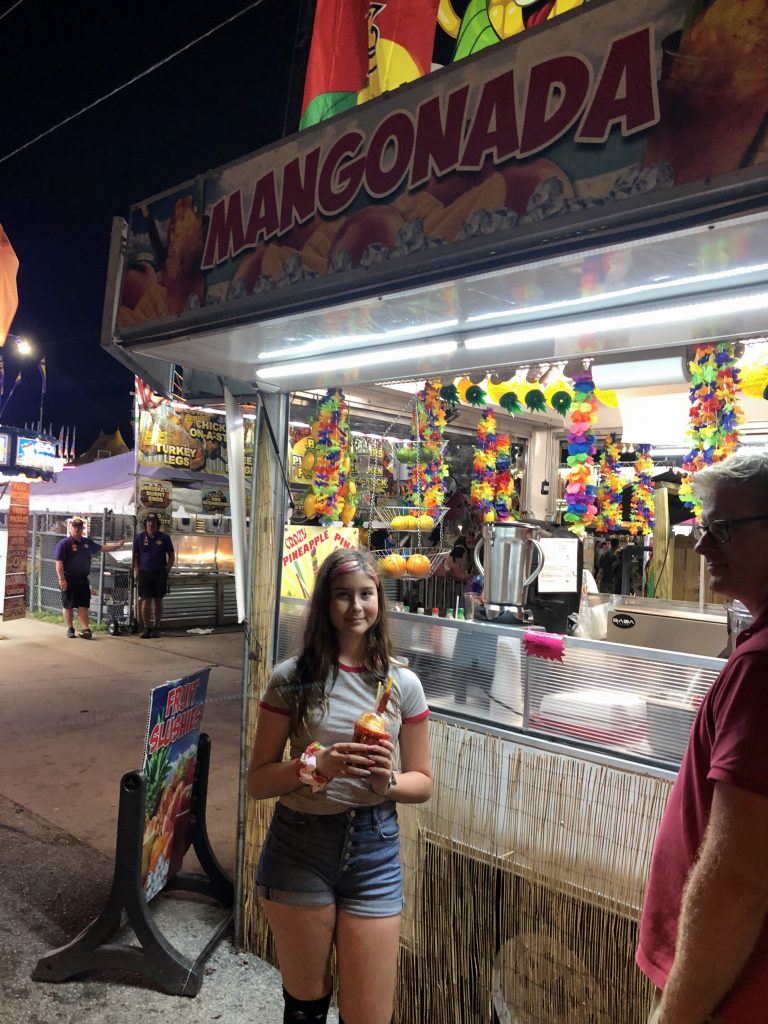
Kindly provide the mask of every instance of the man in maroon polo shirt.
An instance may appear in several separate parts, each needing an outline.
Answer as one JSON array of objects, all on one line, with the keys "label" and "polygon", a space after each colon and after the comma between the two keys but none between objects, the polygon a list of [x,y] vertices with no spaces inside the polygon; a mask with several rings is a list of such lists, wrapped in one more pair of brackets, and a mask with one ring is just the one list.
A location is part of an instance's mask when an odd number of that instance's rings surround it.
[{"label": "man in maroon polo shirt", "polygon": [[683,762],[659,828],[654,849],[636,957],[638,965],[658,988],[649,1024],[757,1024],[768,1019],[768,450],[738,453],[696,475],[692,486],[703,502],[696,550],[706,559],[714,591],[742,600],[753,616],[753,624],[738,636],[735,649],[705,698],[695,720]]}]

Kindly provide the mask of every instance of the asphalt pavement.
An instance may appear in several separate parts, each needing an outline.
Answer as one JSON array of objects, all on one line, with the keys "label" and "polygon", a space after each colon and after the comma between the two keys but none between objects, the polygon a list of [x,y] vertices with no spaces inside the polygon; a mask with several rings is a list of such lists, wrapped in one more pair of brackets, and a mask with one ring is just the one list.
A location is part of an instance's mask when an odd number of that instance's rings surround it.
[{"label": "asphalt pavement", "polygon": [[[170,996],[140,979],[95,973],[57,985],[30,980],[39,957],[76,936],[102,909],[112,881],[119,785],[123,773],[141,767],[150,688],[209,664],[212,668],[202,727],[212,738],[207,824],[213,848],[224,867],[234,872],[238,789],[243,639],[240,630],[217,630],[205,636],[172,631],[152,640],[95,633],[93,640],[67,639],[63,626],[27,619],[0,623],[0,697],[3,709],[0,749],[0,999],[7,1021],[34,1024],[64,1024],[76,1021],[91,1024],[130,1024],[167,1013],[180,1024],[215,1021],[225,1024],[270,1024],[282,1021],[281,986],[278,971],[224,939],[209,962],[201,992],[194,998]],[[200,951],[221,915],[221,909],[201,901],[162,896],[153,902],[153,911],[165,937],[191,960]]]}]

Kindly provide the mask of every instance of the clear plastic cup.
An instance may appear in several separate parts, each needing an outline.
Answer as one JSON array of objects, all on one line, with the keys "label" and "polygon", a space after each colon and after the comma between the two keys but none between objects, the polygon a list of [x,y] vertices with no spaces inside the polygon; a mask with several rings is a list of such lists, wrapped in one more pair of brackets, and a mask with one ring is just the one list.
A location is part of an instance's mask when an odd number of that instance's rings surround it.
[{"label": "clear plastic cup", "polygon": [[390,735],[387,730],[385,716],[376,712],[363,712],[355,723],[354,736],[354,742],[372,745],[377,745],[381,739],[390,740]]}]

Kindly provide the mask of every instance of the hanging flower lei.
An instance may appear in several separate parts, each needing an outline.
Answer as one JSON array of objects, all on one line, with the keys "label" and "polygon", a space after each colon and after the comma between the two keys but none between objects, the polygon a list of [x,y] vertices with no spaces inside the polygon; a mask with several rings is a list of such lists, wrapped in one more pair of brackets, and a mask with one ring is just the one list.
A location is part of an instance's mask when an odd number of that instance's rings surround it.
[{"label": "hanging flower lei", "polygon": [[638,445],[636,450],[635,477],[631,502],[631,522],[628,530],[632,535],[652,533],[654,523],[654,495],[652,474],[653,462],[649,455],[650,445]]},{"label": "hanging flower lei", "polygon": [[408,506],[428,509],[443,506],[445,494],[445,479],[448,471],[442,456],[446,416],[440,396],[441,387],[438,381],[426,381],[424,387],[415,397],[410,437],[416,444],[418,454],[417,461],[409,470],[405,502]]},{"label": "hanging flower lei", "polygon": [[317,417],[313,429],[316,433],[314,475],[312,486],[315,513],[324,525],[340,518],[345,501],[346,482],[350,467],[349,449],[349,408],[341,389],[330,389],[320,403]]},{"label": "hanging flower lei", "polygon": [[494,507],[497,465],[497,443],[496,420],[493,410],[487,409],[477,426],[477,444],[474,448],[473,467],[473,476],[470,492],[470,505],[481,510],[485,521],[491,521],[496,518]]},{"label": "hanging flower lei", "polygon": [[721,461],[737,449],[738,443],[738,428],[744,416],[737,400],[739,378],[733,347],[730,343],[720,342],[697,346],[694,357],[689,364],[691,379],[688,435],[692,441],[692,447],[683,461],[683,470],[688,474],[681,483],[679,494],[681,501],[698,515],[701,507],[691,488],[691,477],[703,467]]},{"label": "hanging flower lei", "polygon": [[623,481],[617,470],[619,459],[619,451],[616,434],[612,432],[606,440],[604,448],[599,457],[600,473],[600,481],[597,488],[596,497],[597,510],[596,530],[601,533],[618,531],[621,527],[622,515],[621,498],[623,487]]},{"label": "hanging flower lei", "polygon": [[503,433],[497,433],[497,440],[494,489],[495,493],[495,501],[494,501],[496,516],[499,520],[507,520],[514,517],[512,510],[514,495],[514,480],[512,476],[510,435]]},{"label": "hanging flower lei", "polygon": [[574,375],[574,400],[570,413],[570,429],[568,435],[568,452],[567,463],[569,467],[565,491],[566,509],[563,518],[573,533],[583,534],[587,525],[594,521],[597,510],[595,504],[595,487],[590,481],[596,450],[593,429],[597,414],[597,406],[591,372],[585,372]]}]

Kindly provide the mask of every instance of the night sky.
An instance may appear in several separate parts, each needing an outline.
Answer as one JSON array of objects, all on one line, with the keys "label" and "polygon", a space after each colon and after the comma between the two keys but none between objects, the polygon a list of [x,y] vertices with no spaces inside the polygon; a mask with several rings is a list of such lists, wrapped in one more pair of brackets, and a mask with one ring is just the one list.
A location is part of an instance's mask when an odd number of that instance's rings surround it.
[{"label": "night sky", "polygon": [[[2,0],[0,7],[0,74],[3,85],[0,107],[0,219],[20,259],[18,312],[9,335],[28,335],[49,367],[43,424],[76,426],[78,455],[96,438],[98,431],[119,428],[130,445],[132,376],[98,346],[112,216],[127,215],[130,205],[279,139],[285,132],[292,61],[302,6],[301,0],[267,0],[176,59],[19,154],[2,161],[8,153],[249,5],[248,0],[217,0],[216,4],[195,5],[186,0],[140,0],[131,4],[86,0],[67,5],[55,0]],[[35,359],[20,363],[6,344],[6,392],[20,368],[25,376],[4,413],[4,423],[37,422],[41,383]]]}]

